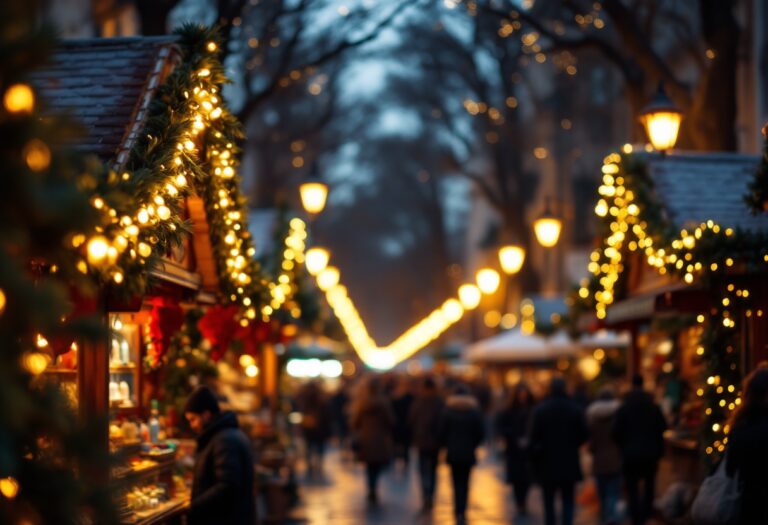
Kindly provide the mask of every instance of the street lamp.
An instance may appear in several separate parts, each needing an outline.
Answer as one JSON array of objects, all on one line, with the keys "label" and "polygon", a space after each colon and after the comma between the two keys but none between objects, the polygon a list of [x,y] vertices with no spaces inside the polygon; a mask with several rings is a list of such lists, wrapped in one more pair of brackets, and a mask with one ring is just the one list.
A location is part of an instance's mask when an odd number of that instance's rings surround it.
[{"label": "street lamp", "polygon": [[649,139],[653,147],[662,153],[674,147],[678,136],[682,116],[682,112],[667,95],[661,83],[656,94],[649,104],[645,106],[641,112],[640,117],[641,122],[644,126]]},{"label": "street lamp", "polygon": [[521,269],[524,262],[526,253],[524,247],[517,245],[506,245],[499,248],[498,254],[501,267],[504,272],[508,275],[513,275],[518,273]]},{"label": "street lamp", "polygon": [[326,203],[328,192],[328,186],[320,180],[317,170],[317,164],[313,163],[310,173],[307,179],[301,184],[299,188],[302,205],[307,213],[313,216],[318,214],[323,211]]},{"label": "street lamp", "polygon": [[305,257],[305,265],[310,275],[316,276],[322,272],[328,265],[330,257],[328,250],[318,247],[313,247],[306,252]]},{"label": "street lamp", "polygon": [[534,223],[534,232],[539,243],[543,246],[549,248],[554,247],[558,241],[562,227],[562,221],[552,213],[550,208],[549,199],[547,199],[544,212]]},{"label": "street lamp", "polygon": [[496,292],[500,284],[500,276],[498,272],[490,268],[483,268],[478,271],[476,275],[476,280],[478,288],[485,294],[489,295]]}]

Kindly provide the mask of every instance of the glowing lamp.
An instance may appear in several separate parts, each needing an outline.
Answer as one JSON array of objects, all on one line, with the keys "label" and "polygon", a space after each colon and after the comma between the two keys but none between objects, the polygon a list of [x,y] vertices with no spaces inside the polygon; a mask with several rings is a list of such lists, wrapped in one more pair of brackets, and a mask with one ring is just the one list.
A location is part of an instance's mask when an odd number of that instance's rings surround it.
[{"label": "glowing lamp", "polygon": [[317,281],[318,287],[322,290],[327,292],[329,290],[335,287],[339,283],[340,277],[340,273],[338,269],[332,266],[329,266],[319,273],[317,277]]},{"label": "glowing lamp", "polygon": [[548,200],[544,212],[534,223],[534,231],[538,242],[543,246],[548,248],[553,247],[557,244],[562,227],[562,221],[551,212]]},{"label": "glowing lamp", "polygon": [[472,310],[478,307],[481,300],[481,291],[475,284],[464,284],[459,287],[458,294],[461,304],[465,310]]},{"label": "glowing lamp", "polygon": [[661,83],[656,94],[649,104],[644,107],[640,115],[640,121],[644,126],[651,144],[656,150],[663,152],[673,148],[677,139],[682,118],[682,112],[667,95]]},{"label": "glowing lamp", "polygon": [[317,164],[313,162],[308,178],[301,184],[299,188],[302,205],[307,213],[311,215],[315,215],[323,211],[326,203],[328,192],[328,186],[320,180],[317,170]]},{"label": "glowing lamp", "polygon": [[496,292],[500,284],[500,276],[498,272],[490,268],[483,268],[477,272],[476,277],[477,287],[485,294],[492,294]]},{"label": "glowing lamp", "polygon": [[308,250],[305,255],[305,265],[309,273],[314,276],[318,275],[328,266],[330,255],[327,249],[315,247]]},{"label": "glowing lamp", "polygon": [[512,275],[518,273],[521,269],[525,259],[525,250],[522,246],[514,245],[507,245],[500,248],[498,253],[500,264],[505,274]]}]

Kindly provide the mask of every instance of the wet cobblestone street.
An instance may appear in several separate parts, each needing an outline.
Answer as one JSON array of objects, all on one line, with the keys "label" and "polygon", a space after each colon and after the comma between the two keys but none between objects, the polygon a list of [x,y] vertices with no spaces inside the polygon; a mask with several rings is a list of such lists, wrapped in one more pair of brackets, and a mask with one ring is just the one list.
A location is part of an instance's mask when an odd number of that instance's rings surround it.
[{"label": "wet cobblestone street", "polygon": [[[431,514],[423,515],[419,513],[421,503],[415,462],[411,462],[407,472],[399,465],[390,468],[382,476],[379,489],[380,503],[375,506],[368,506],[365,496],[365,474],[363,465],[353,462],[334,449],[326,455],[323,479],[302,479],[299,505],[292,513],[291,524],[324,525],[346,525],[361,524],[384,525],[449,525],[454,523],[449,467],[442,463],[439,468],[435,506]],[[544,523],[540,491],[534,486],[529,496],[530,515],[526,517],[515,515],[509,487],[503,482],[503,470],[500,463],[492,456],[483,451],[480,461],[472,474],[467,522],[471,525],[539,525]],[[576,525],[592,525],[598,522],[591,509],[581,507],[577,510]]]}]

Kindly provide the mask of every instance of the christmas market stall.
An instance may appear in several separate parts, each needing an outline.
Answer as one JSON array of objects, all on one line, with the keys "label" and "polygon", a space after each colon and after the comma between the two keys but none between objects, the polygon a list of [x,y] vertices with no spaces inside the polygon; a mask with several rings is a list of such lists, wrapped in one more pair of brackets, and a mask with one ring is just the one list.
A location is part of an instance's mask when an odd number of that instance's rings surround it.
[{"label": "christmas market stall", "polygon": [[73,233],[66,237],[81,273],[94,276],[102,284],[94,298],[72,293],[75,314],[98,313],[109,331],[110,339],[93,342],[47,340],[44,334],[38,337],[37,346],[52,357],[44,375],[62,386],[85,420],[111,420],[93,447],[114,451],[125,461],[111,471],[112,478],[123,481],[122,520],[128,523],[158,523],[169,519],[187,504],[187,486],[174,475],[175,443],[166,441],[178,426],[178,406],[196,382],[204,381],[217,374],[216,362],[232,347],[251,358],[241,369],[252,377],[264,326],[271,326],[283,306],[292,305],[295,272],[303,261],[305,226],[299,219],[291,220],[284,233],[283,262],[274,282],[268,282],[256,261],[236,169],[240,126],[223,104],[220,91],[224,81],[215,32],[188,26],[172,37],[101,39],[65,42],[56,49],[49,66],[34,73],[31,80],[50,114],[64,114],[81,125],[81,134],[68,145],[84,153],[97,156],[103,167],[99,176],[82,177],[79,184],[102,223],[91,230]]},{"label": "christmas market stall", "polygon": [[684,480],[697,482],[704,471],[700,457],[711,463],[725,450],[729,428],[727,422],[732,411],[741,403],[741,381],[758,363],[768,358],[768,216],[751,214],[745,198],[760,161],[757,157],[725,153],[676,153],[665,155],[633,151],[628,145],[622,153],[608,155],[602,168],[603,178],[595,211],[601,222],[602,237],[588,264],[592,279],[582,283],[575,305],[592,311],[592,327],[607,326],[629,330],[632,336],[627,358],[628,374],[642,374],[661,400],[671,428],[667,436],[675,471]]}]

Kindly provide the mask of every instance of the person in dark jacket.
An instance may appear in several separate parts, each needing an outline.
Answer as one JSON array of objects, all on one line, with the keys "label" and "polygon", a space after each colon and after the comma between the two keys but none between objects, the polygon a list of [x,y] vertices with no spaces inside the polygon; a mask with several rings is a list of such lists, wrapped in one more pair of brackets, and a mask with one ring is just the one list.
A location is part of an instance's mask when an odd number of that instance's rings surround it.
[{"label": "person in dark jacket", "polygon": [[732,420],[726,459],[726,471],[730,477],[738,476],[741,491],[739,525],[749,525],[768,524],[768,364],[762,364],[745,381],[743,401]]},{"label": "person in dark jacket", "polygon": [[209,388],[202,386],[195,390],[187,400],[184,410],[185,416],[192,430],[198,435],[195,457],[194,476],[188,520],[189,525],[255,525],[254,466],[250,442],[240,429],[235,414],[231,412],[221,412],[217,399]]},{"label": "person in dark jacket", "polygon": [[410,378],[403,376],[395,379],[395,385],[391,400],[393,410],[395,417],[395,425],[393,431],[393,437],[395,449],[395,458],[402,460],[404,465],[407,469],[412,436],[409,421],[409,414],[414,397],[411,392]]},{"label": "person in dark jacket", "polygon": [[360,385],[351,410],[351,426],[356,444],[356,452],[358,459],[366,464],[366,469],[368,493],[367,497],[370,504],[378,504],[377,484],[380,474],[390,462],[394,453],[393,432],[395,419],[389,399],[384,395],[382,387],[378,379],[371,377]]},{"label": "person in dark jacket", "polygon": [[409,414],[409,423],[412,430],[413,443],[418,451],[418,463],[422,493],[422,511],[427,512],[432,509],[436,484],[436,475],[440,445],[438,437],[440,418],[444,407],[444,403],[438,391],[437,386],[430,376],[423,380],[420,391],[414,401]]},{"label": "person in dark jacket", "polygon": [[446,462],[450,464],[454,496],[454,512],[457,523],[465,523],[471,470],[476,462],[476,449],[482,442],[484,438],[484,420],[477,401],[465,386],[461,385],[455,389],[455,393],[446,400],[446,405],[441,417],[439,428],[440,443],[446,450]]},{"label": "person in dark jacket", "polygon": [[599,498],[601,523],[605,525],[618,523],[618,517],[616,511],[621,489],[621,457],[619,449],[613,438],[612,432],[615,415],[620,405],[610,387],[604,387],[600,392],[597,400],[588,406],[586,414],[590,433],[589,448],[592,455],[592,472],[595,478]]},{"label": "person in dark jacket", "polygon": [[326,443],[331,433],[331,408],[326,396],[318,382],[312,380],[299,391],[297,398],[297,403],[302,415],[301,427],[306,447],[306,456],[307,472],[310,478],[316,475],[322,476],[324,455]]},{"label": "person in dark jacket", "polygon": [[663,435],[667,425],[660,408],[654,401],[651,395],[643,390],[643,378],[636,374],[632,380],[632,388],[626,395],[616,414],[613,427],[613,437],[620,449],[623,466],[623,472],[628,501],[628,509],[633,525],[643,525],[650,519],[655,495],[655,481],[659,462],[664,452],[664,442]]},{"label": "person in dark jacket", "polygon": [[565,381],[558,376],[551,380],[549,397],[540,403],[533,413],[529,440],[535,473],[542,486],[546,525],[556,525],[555,498],[559,492],[562,504],[561,524],[569,525],[573,523],[575,508],[575,485],[582,477],[579,453],[579,448],[588,439],[588,431],[582,409],[567,395]]},{"label": "person in dark jacket", "polygon": [[530,426],[530,422],[535,403],[532,393],[527,384],[521,382],[515,386],[506,405],[498,414],[496,423],[497,433],[504,441],[505,447],[506,481],[512,485],[517,511],[520,515],[527,515],[527,498],[531,483],[530,460],[528,450],[528,433]]}]

